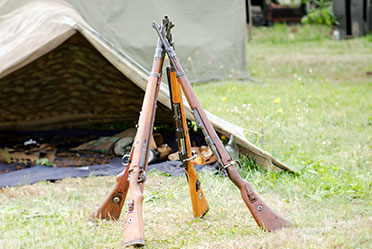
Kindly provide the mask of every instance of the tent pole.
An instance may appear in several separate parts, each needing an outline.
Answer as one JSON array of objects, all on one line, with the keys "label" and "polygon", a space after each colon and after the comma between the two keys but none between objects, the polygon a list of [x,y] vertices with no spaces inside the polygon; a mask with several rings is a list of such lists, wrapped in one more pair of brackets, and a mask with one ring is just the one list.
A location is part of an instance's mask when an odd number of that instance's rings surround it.
[{"label": "tent pole", "polygon": [[249,17],[248,32],[248,40],[251,41],[252,39],[252,15],[251,0],[248,0],[248,13]]}]

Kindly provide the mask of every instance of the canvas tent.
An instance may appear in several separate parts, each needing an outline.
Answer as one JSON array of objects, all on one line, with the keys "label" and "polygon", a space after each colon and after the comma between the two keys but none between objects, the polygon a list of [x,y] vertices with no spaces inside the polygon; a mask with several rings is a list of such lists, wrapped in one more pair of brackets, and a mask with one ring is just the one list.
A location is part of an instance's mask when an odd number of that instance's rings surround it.
[{"label": "canvas tent", "polygon": [[[65,0],[87,23],[119,49],[127,54],[146,69],[150,71],[153,53],[153,48],[157,38],[150,24],[155,20],[159,21],[164,14],[168,14],[176,24],[173,34],[176,44],[176,51],[191,81],[202,81],[228,79],[244,79],[248,77],[246,54],[246,43],[245,2],[241,0],[226,1],[222,0],[214,1],[184,1],[158,0],[154,1],[142,0],[131,1],[127,0],[88,0]],[[44,2],[55,3],[64,3],[54,0],[45,1],[35,0],[1,0],[0,5],[0,16],[31,5],[40,4]]]},{"label": "canvas tent", "polygon": [[[114,45],[104,36],[91,27],[71,5],[63,1],[40,1],[11,1],[4,1],[0,3],[0,107],[2,111],[0,115],[0,130],[29,130],[73,128],[89,124],[117,121],[137,121],[147,81],[148,71],[129,55]],[[263,167],[290,170],[286,165],[276,159],[266,152],[249,143],[244,136],[244,129],[227,122],[212,114],[207,112],[209,118],[218,132],[227,136],[234,135],[239,146],[241,153],[253,159]],[[166,85],[162,83],[160,91],[156,123],[170,122],[170,112],[169,93]],[[189,106],[185,105],[188,119],[193,120]],[[17,7],[7,11],[12,4]]]},{"label": "canvas tent", "polygon": [[[142,0],[133,1],[129,0],[121,1],[110,0],[106,1],[98,0],[67,0],[94,29],[148,70],[151,69],[153,50],[157,38],[151,25],[152,21],[159,21],[164,14],[168,14],[172,21],[176,24],[176,28],[172,31],[175,42],[176,51],[186,72],[192,82],[227,79],[244,79],[248,77],[246,53],[246,43],[245,2],[241,0],[224,1],[226,0],[202,1],[197,0],[185,1],[159,0],[154,1]],[[96,11],[101,7],[103,11]]]}]

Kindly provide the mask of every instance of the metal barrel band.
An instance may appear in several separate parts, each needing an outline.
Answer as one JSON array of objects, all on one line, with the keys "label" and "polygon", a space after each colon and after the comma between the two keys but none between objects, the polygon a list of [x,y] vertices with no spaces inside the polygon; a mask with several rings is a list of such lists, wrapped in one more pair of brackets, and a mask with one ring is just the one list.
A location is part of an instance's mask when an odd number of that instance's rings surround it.
[{"label": "metal barrel band", "polygon": [[185,73],[184,71],[183,71],[176,71],[176,77],[178,78],[186,74]]},{"label": "metal barrel band", "polygon": [[235,164],[238,164],[240,171],[242,168],[242,167],[239,161],[237,160],[236,160],[232,161],[232,162],[228,164],[223,166],[224,170],[225,169],[231,166],[235,166]]},{"label": "metal barrel band", "polygon": [[183,160],[182,162],[187,162],[193,160],[198,156],[196,155],[194,155],[190,157]]},{"label": "metal barrel band", "polygon": [[159,80],[160,78],[160,74],[158,73],[152,72],[151,71],[150,76],[157,77]]}]

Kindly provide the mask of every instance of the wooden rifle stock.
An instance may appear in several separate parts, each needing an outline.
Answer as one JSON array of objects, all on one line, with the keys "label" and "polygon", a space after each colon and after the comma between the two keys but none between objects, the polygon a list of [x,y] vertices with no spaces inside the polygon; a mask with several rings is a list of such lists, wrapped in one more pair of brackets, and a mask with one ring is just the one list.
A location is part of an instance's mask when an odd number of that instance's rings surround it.
[{"label": "wooden rifle stock", "polygon": [[131,199],[128,209],[126,226],[124,234],[124,246],[144,246],[145,242],[143,217],[142,215],[143,193],[144,183],[146,175],[147,161],[150,139],[152,132],[156,106],[156,102],[161,80],[161,71],[164,57],[159,58],[155,56],[153,64],[152,71],[149,78],[141,111],[136,137],[133,146],[133,157],[129,171],[130,177],[130,188],[132,201]]},{"label": "wooden rifle stock", "polygon": [[[156,47],[152,69],[148,82],[138,124],[137,133],[132,147],[130,159],[128,164],[126,170],[119,174],[116,179],[116,184],[113,189],[102,204],[89,216],[92,218],[117,219],[119,218],[129,187],[132,195],[129,203],[126,226],[124,234],[124,246],[144,246],[145,242],[142,211],[144,183],[146,179],[146,173],[148,161],[149,151],[155,117],[157,99],[160,87],[161,79],[161,73],[165,54],[162,43],[159,38]],[[170,38],[170,30],[174,25],[169,21],[168,17],[164,17],[162,22],[161,31],[167,38]]]},{"label": "wooden rifle stock", "polygon": [[128,192],[129,186],[128,178],[130,163],[133,153],[132,151],[128,162],[125,170],[116,176],[116,184],[106,198],[96,210],[90,214],[90,218],[95,219],[95,218],[104,219],[108,219],[106,220],[112,219],[116,220],[119,219],[122,209],[124,203]]},{"label": "wooden rifle stock", "polygon": [[194,216],[195,217],[202,217],[208,212],[209,208],[206,198],[202,190],[200,181],[199,180],[199,174],[195,171],[192,159],[193,155],[192,156],[190,137],[189,138],[188,128],[184,111],[181,90],[177,81],[176,77],[176,73],[174,68],[167,66],[167,75],[170,92],[170,96],[173,113],[173,117],[175,122],[175,128],[179,150],[179,155],[186,174],[189,186],[190,194]]},{"label": "wooden rifle stock", "polygon": [[221,170],[226,170],[230,180],[240,189],[243,200],[250,211],[256,222],[260,227],[266,231],[270,231],[284,227],[291,227],[292,225],[289,221],[278,215],[269,208],[263,201],[253,190],[250,183],[242,179],[234,165],[239,162],[233,161],[220,140],[196,96],[188,79],[179,62],[173,49],[170,45],[168,40],[160,33],[159,25],[154,22],[153,26],[157,32],[172,65],[176,71],[177,79],[182,88],[195,117],[197,123],[204,133],[206,141],[212,150],[217,159],[217,163]]},{"label": "wooden rifle stock", "polygon": [[[182,87],[190,106],[193,110],[194,114],[198,113],[202,121],[207,134],[208,134],[210,143],[209,142],[210,147],[215,146],[216,150],[214,153],[216,157],[220,159],[220,167],[225,168],[231,181],[238,187],[245,203],[259,227],[260,227],[266,231],[270,231],[282,228],[283,227],[291,227],[291,223],[271,210],[263,201],[253,190],[251,184],[244,180],[240,175],[234,165],[235,163],[231,158],[220,140],[192,89],[190,82],[188,80],[185,74],[177,78]],[[182,69],[178,61],[176,60],[179,69]]]},{"label": "wooden rifle stock", "polygon": [[248,182],[241,178],[237,170],[234,166],[229,166],[227,170],[229,177],[234,184],[238,187],[241,193],[242,198],[252,215],[259,227],[268,232],[286,227],[290,227],[292,226],[291,222],[277,214],[264,202],[258,194],[254,192],[251,183]]}]

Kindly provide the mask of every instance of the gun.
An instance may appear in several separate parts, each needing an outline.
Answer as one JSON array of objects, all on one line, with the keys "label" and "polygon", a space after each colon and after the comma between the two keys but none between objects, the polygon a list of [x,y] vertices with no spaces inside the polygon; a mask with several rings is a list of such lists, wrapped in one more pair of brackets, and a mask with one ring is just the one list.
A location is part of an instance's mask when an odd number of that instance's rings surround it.
[{"label": "gun", "polygon": [[226,173],[231,181],[233,182],[240,191],[242,198],[259,227],[260,227],[265,231],[270,231],[282,228],[283,227],[291,227],[292,225],[289,221],[275,213],[260,197],[257,193],[255,193],[250,183],[241,178],[235,166],[241,164],[237,161],[233,161],[221,142],[212,125],[206,115],[192,88],[191,84],[182,68],[174,50],[165,36],[161,32],[160,26],[154,21],[152,25],[156,31],[160,39],[169,58],[171,65],[175,68],[177,80],[181,86],[193,113],[196,122],[203,132],[207,143],[210,147],[214,155],[217,159],[217,164],[221,171]]},{"label": "gun", "polygon": [[[156,48],[151,72],[148,81],[139,119],[137,133],[132,147],[133,153],[133,157],[130,166],[129,171],[131,198],[133,199],[129,202],[126,225],[124,235],[124,246],[134,246],[139,247],[145,245],[144,228],[142,211],[144,183],[146,179],[146,174],[150,145],[155,117],[157,99],[160,87],[162,75],[161,75],[165,53],[161,42],[159,38]],[[164,16],[160,30],[160,31],[168,40],[170,37],[170,29],[174,26],[172,22],[170,22],[167,16]]]},{"label": "gun", "polygon": [[[99,218],[100,219],[112,219],[116,220],[119,219],[130,185],[129,180],[129,171],[131,168],[131,162],[133,159],[133,152],[134,147],[133,145],[129,158],[127,154],[123,158],[123,165],[127,167],[121,173],[116,176],[116,183],[115,185],[105,199],[94,212],[91,213],[89,217],[93,219]],[[158,81],[160,80],[159,75],[162,70],[162,66],[165,54],[161,41],[159,40],[155,51],[154,60],[154,65],[152,75],[149,80],[149,82]],[[170,30],[173,24],[169,21],[168,17],[164,17],[162,25],[161,32],[167,34],[166,37],[170,40]]]},{"label": "gun", "polygon": [[166,69],[167,75],[170,94],[170,97],[173,114],[174,123],[176,134],[179,151],[179,157],[181,161],[185,171],[189,186],[190,194],[194,216],[195,217],[202,217],[208,212],[209,208],[206,198],[202,190],[201,185],[198,174],[195,170],[193,164],[193,157],[191,149],[191,144],[183,106],[181,90],[176,78],[176,73],[173,67],[168,66]]}]

